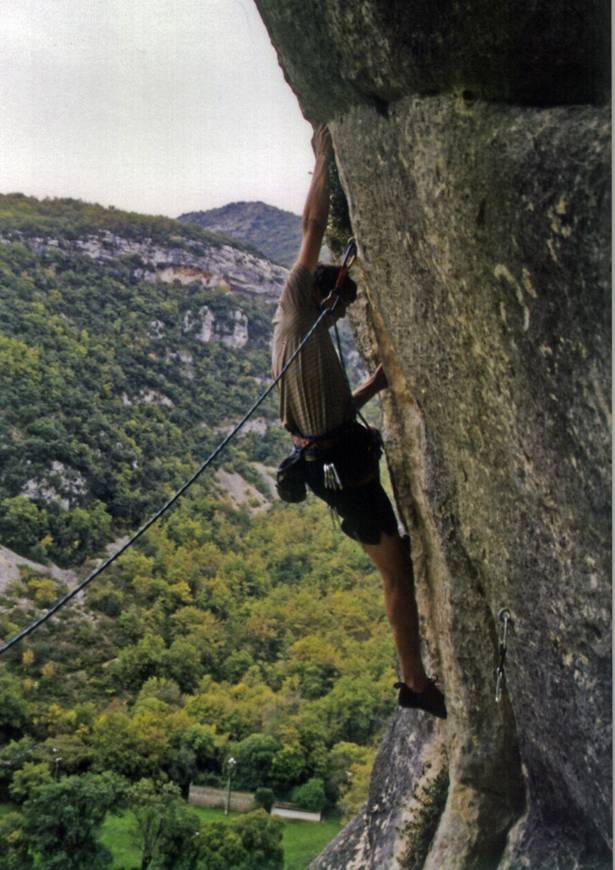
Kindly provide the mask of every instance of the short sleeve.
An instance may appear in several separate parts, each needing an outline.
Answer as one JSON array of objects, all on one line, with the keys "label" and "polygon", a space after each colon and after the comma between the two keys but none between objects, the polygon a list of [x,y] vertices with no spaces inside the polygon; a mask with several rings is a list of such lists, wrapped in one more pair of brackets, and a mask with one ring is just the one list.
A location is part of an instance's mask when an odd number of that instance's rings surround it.
[{"label": "short sleeve", "polygon": [[291,271],[280,299],[280,307],[286,316],[297,316],[301,317],[314,314],[316,307],[312,297],[313,277],[309,270],[302,265],[296,264]]}]

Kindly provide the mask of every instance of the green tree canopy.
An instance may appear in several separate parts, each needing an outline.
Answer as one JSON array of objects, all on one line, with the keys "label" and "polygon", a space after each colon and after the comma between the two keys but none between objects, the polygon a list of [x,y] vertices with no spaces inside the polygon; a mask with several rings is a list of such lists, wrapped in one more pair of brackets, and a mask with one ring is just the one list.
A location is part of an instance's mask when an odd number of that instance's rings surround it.
[{"label": "green tree canopy", "polygon": [[3,870],[31,870],[34,866],[34,860],[29,848],[28,838],[24,826],[24,815],[19,812],[11,812],[0,818],[0,853]]},{"label": "green tree canopy", "polygon": [[30,711],[19,680],[5,668],[0,666],[0,737],[3,743],[14,737],[20,737],[27,726],[30,718]]},{"label": "green tree canopy", "polygon": [[146,870],[153,864],[159,868],[176,868],[193,866],[197,848],[196,839],[200,830],[200,825],[197,815],[182,801],[179,789],[172,783],[157,784],[150,779],[141,779],[130,788],[128,794],[128,801],[135,817],[135,839],[142,852],[141,870]]},{"label": "green tree canopy", "polygon": [[293,792],[293,800],[300,806],[307,810],[318,812],[322,811],[326,803],[326,795],[323,781],[319,778],[312,778],[304,784],[296,788]]},{"label": "green tree canopy", "polygon": [[90,774],[66,777],[57,782],[43,784],[23,806],[24,826],[31,851],[39,855],[39,866],[45,870],[82,870],[86,867],[96,870],[110,866],[112,856],[98,841],[98,833],[108,811],[117,809],[124,793],[124,783],[110,772],[98,775]]},{"label": "green tree canopy", "polygon": [[52,782],[52,775],[48,763],[42,762],[37,763],[31,762],[26,762],[13,776],[9,791],[12,800],[18,803],[22,803],[34,795],[40,786]]},{"label": "green tree canopy", "polygon": [[283,827],[282,822],[278,819],[273,818],[263,810],[257,810],[250,813],[242,814],[233,822],[233,829],[238,835],[247,854],[242,870],[280,870],[283,866],[282,831]]},{"label": "green tree canopy", "polygon": [[236,763],[235,783],[247,789],[255,789],[261,786],[267,786],[271,784],[271,770],[274,756],[280,747],[277,738],[263,734],[252,734],[233,747],[229,747],[229,751],[235,759]]}]

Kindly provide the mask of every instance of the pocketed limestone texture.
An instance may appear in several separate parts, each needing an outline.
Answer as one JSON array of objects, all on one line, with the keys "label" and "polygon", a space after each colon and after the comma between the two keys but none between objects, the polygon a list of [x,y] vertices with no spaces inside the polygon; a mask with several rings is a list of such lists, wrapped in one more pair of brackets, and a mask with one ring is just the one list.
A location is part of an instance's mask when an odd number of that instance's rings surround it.
[{"label": "pocketed limestone texture", "polygon": [[[386,448],[400,512],[411,535],[420,612],[428,660],[444,686],[450,715],[446,723],[426,723],[421,712],[399,711],[375,767],[368,805],[314,864],[315,868],[472,868],[605,868],[611,866],[610,399],[610,120],[607,106],[609,8],[605,3],[509,2],[427,3],[423,2],[256,0],[289,81],[310,121],[328,122],[359,253],[362,296],[353,319],[366,360],[382,359],[391,385],[386,401]],[[500,610],[507,606],[512,615],[503,701],[494,700]]]}]

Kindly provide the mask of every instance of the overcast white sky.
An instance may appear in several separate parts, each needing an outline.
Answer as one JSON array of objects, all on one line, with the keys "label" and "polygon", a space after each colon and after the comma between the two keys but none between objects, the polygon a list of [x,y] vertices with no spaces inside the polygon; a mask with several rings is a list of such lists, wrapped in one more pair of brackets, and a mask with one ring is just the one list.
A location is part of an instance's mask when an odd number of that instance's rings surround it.
[{"label": "overcast white sky", "polygon": [[69,196],[146,213],[174,216],[186,211],[216,207],[234,200],[259,200],[300,213],[309,182],[311,128],[302,117],[296,99],[284,80],[273,48],[252,0],[1,0],[0,15],[0,193],[20,191],[35,196]]}]

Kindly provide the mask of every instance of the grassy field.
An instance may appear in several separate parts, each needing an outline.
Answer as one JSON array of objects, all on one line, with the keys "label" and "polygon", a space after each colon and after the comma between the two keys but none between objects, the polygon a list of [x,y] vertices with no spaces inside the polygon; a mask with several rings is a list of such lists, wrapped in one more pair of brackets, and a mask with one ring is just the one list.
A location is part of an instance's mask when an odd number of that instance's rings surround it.
[{"label": "grassy field", "polygon": [[[340,830],[340,822],[334,819],[316,823],[284,820],[283,846],[285,859],[284,870],[305,870],[309,863]],[[108,816],[103,827],[101,840],[112,852],[114,857],[113,870],[135,870],[139,867],[141,855],[133,840],[132,833],[133,825],[131,813],[127,812],[121,814]],[[229,820],[238,814],[233,813],[227,817],[222,810],[195,808],[203,822]]]},{"label": "grassy field", "polygon": [[[336,835],[340,829],[339,819],[332,819],[317,823],[282,820],[284,825],[283,846],[285,859],[284,870],[305,870],[310,862]],[[101,840],[111,851],[114,859],[113,870],[136,870],[140,867],[141,853],[133,838],[133,820],[131,812],[123,812],[117,815],[109,815],[103,826]],[[229,820],[237,816],[235,812],[226,817],[222,810],[199,808],[194,807],[203,822]],[[10,804],[0,804],[0,818],[16,808]]]},{"label": "grassy field", "polygon": [[340,829],[340,823],[336,820],[325,821],[318,823],[295,821],[284,821],[285,826],[283,840],[284,855],[285,861],[284,866],[285,870],[304,870],[308,865],[336,835]]}]

